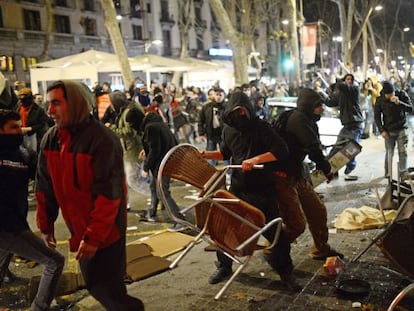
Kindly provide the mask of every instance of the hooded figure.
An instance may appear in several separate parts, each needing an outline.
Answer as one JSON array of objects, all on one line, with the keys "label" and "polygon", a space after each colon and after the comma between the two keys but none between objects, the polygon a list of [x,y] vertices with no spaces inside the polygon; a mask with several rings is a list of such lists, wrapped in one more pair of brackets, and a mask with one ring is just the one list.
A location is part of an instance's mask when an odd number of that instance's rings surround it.
[{"label": "hooded figure", "polygon": [[286,123],[285,134],[284,138],[289,147],[290,155],[286,162],[277,162],[278,167],[283,171],[287,171],[288,175],[298,179],[305,178],[305,173],[303,170],[303,161],[307,154],[310,159],[316,163],[317,169],[321,169],[325,174],[329,174],[331,168],[329,163],[323,154],[320,140],[318,127],[316,122],[320,120],[321,114],[315,114],[315,108],[322,107],[323,100],[319,94],[313,90],[304,88],[300,92],[297,101],[297,108],[291,114]]},{"label": "hooded figure", "polygon": [[49,113],[56,121],[56,125],[47,132],[42,140],[36,178],[37,224],[46,243],[52,245],[56,243],[54,236],[54,225],[60,211],[71,234],[69,243],[70,251],[75,252],[86,287],[92,296],[108,310],[144,310],[143,304],[139,299],[128,296],[124,282],[126,267],[126,251],[125,246],[127,213],[126,215],[127,193],[123,161],[123,153],[120,141],[116,134],[90,114],[93,101],[93,96],[85,84],[65,80],[56,82],[47,89],[47,99],[50,104]]},{"label": "hooded figure", "polygon": [[[223,114],[223,120],[226,125],[223,129],[219,155],[225,160],[232,159],[232,164],[241,165],[243,169],[236,169],[232,171],[230,190],[233,194],[258,208],[264,213],[267,222],[279,216],[274,188],[273,166],[276,161],[288,157],[288,150],[285,142],[270,126],[270,124],[256,117],[248,96],[244,92],[239,91],[232,94]],[[292,275],[293,266],[290,254],[290,244],[282,231],[278,244],[268,252],[265,258],[275,271],[279,273],[283,284],[290,289],[298,287]],[[224,253],[217,252],[218,260],[217,269],[209,280],[212,285],[230,277],[232,268],[232,262]],[[263,164],[263,169],[248,170],[243,167],[253,168],[254,163]],[[264,235],[270,242],[274,236],[274,232],[268,230]],[[210,151],[216,154],[217,151]]]},{"label": "hooded figure", "polygon": [[[256,117],[248,96],[242,92],[235,92],[231,97],[227,105],[223,114],[223,121],[227,126],[224,127],[222,136],[223,142],[219,145],[225,159],[231,158],[233,164],[241,164],[244,160],[263,153],[270,152],[279,160],[287,157],[288,153],[285,141],[271,129],[270,124]],[[257,191],[261,189],[266,185],[271,184],[273,162],[264,163],[266,169],[260,170],[255,170],[244,172],[240,170],[234,170],[232,174],[232,186],[237,192],[242,191]],[[264,135],[267,137],[262,137],[267,131],[275,135]]]},{"label": "hooded figure", "polygon": [[[168,127],[163,121],[160,115],[151,112],[146,115],[143,121],[143,143],[145,154],[145,159],[143,167],[144,175],[147,175],[150,170],[152,176],[150,181],[151,199],[151,204],[146,216],[148,221],[155,221],[155,220],[159,198],[157,188],[157,179],[159,167],[166,153],[177,144],[176,139]],[[170,208],[170,212],[179,218],[184,219],[184,216],[181,214],[180,209],[172,197],[169,189],[170,185],[170,178],[166,176],[163,176],[161,184],[163,188],[168,205]],[[172,231],[180,231],[186,228],[178,223],[174,223],[172,227],[167,230]]]}]

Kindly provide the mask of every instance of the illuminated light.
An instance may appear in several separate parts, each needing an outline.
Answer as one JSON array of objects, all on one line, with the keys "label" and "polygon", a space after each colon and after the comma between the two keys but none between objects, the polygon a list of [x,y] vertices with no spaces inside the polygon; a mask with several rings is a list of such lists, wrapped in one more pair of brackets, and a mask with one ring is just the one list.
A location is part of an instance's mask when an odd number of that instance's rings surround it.
[{"label": "illuminated light", "polygon": [[382,5],[379,5],[375,6],[374,10],[376,11],[380,11],[384,8],[383,7]]},{"label": "illuminated light", "polygon": [[406,32],[410,31],[410,28],[408,27],[406,27],[402,29],[404,30],[402,31]]},{"label": "illuminated light", "polygon": [[383,53],[384,52],[383,49],[377,49],[376,52],[379,53]]},{"label": "illuminated light", "polygon": [[283,63],[283,67],[287,70],[292,70],[294,66],[294,65],[293,61],[289,58],[288,58],[284,60]]},{"label": "illuminated light", "polygon": [[152,44],[158,45],[161,45],[163,43],[162,40],[156,39],[158,40],[154,40],[153,39]]},{"label": "illuminated light", "polygon": [[124,18],[122,16],[118,14],[116,17],[117,20],[121,20]]},{"label": "illuminated light", "polygon": [[232,50],[230,49],[226,49],[210,48],[209,51],[209,55],[214,56],[232,56],[233,54]]},{"label": "illuminated light", "polygon": [[284,25],[288,25],[289,24],[289,20],[285,19],[282,21],[283,26]]},{"label": "illuminated light", "polygon": [[396,61],[394,60],[391,61],[391,66],[394,67],[395,67],[396,63]]}]

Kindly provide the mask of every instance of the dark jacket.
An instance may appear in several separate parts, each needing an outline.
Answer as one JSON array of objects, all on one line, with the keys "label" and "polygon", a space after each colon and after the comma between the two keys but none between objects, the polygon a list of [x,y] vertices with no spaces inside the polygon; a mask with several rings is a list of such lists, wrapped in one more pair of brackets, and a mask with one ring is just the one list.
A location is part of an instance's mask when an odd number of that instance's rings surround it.
[{"label": "dark jacket", "polygon": [[42,233],[50,234],[54,232],[54,223],[57,218],[60,206],[62,215],[71,234],[70,245],[70,251],[77,251],[82,240],[101,249],[110,246],[126,234],[126,197],[127,197],[122,148],[118,136],[90,114],[93,98],[87,87],[77,81],[63,80],[68,103],[68,124],[65,128],[52,127],[45,135],[41,143],[36,179],[37,219],[37,224]]},{"label": "dark jacket", "polygon": [[143,168],[147,173],[150,169],[153,172],[157,171],[165,154],[173,147],[177,145],[177,141],[167,125],[163,121],[160,115],[154,113],[150,113],[143,119],[143,128],[144,132],[143,137],[143,146],[145,151],[146,157]]},{"label": "dark jacket", "polygon": [[8,80],[5,81],[5,86],[1,94],[0,95],[0,109],[7,109],[14,110],[17,108],[18,104],[18,98],[13,89],[10,85]]},{"label": "dark jacket", "polygon": [[[221,122],[223,112],[225,108],[224,103],[218,103],[211,101],[204,105],[200,113],[198,124],[198,134],[201,136],[205,135],[209,138],[217,137],[220,138],[223,127],[222,120]],[[213,114],[216,113],[220,121],[221,126],[217,128],[213,128]]]},{"label": "dark jacket", "polygon": [[21,232],[30,229],[26,219],[28,211],[28,186],[29,178],[34,179],[36,164],[36,154],[21,147],[22,139],[22,135],[10,135],[0,134],[0,232]]},{"label": "dark jacket", "polygon": [[364,121],[359,105],[359,93],[360,95],[359,87],[356,85],[347,86],[344,82],[340,82],[336,84],[336,89],[332,97],[331,97],[325,101],[325,104],[330,107],[338,107],[340,113],[339,117],[343,126],[346,127],[357,127],[361,126]]},{"label": "dark jacket", "polygon": [[[46,113],[44,109],[35,103],[32,103],[32,106],[29,111],[26,126],[28,127],[32,127],[32,130],[27,133],[30,136],[36,134],[37,138],[39,142],[49,127],[54,125],[53,119],[49,117]],[[18,112],[21,108],[21,105],[18,106]]]},{"label": "dark jacket", "polygon": [[[238,165],[247,159],[270,151],[278,160],[282,160],[288,157],[288,150],[285,142],[270,126],[270,124],[256,117],[254,110],[247,95],[241,92],[236,92],[231,97],[224,112],[223,119],[226,124],[223,130],[222,141],[220,147],[221,152],[223,155],[224,159],[231,159],[233,164]],[[247,172],[243,172],[239,169],[235,169],[232,174],[231,189],[235,194],[247,192],[265,193],[272,190],[274,186],[274,178],[272,173],[274,162],[264,163],[264,169],[257,169]],[[249,111],[250,115],[250,121],[247,129],[242,131],[234,128],[229,118],[230,113],[238,106],[243,107]]]},{"label": "dark jacket", "polygon": [[314,108],[322,103],[322,98],[314,91],[310,89],[302,89],[297,100],[297,109],[292,112],[286,123],[286,132],[284,137],[288,145],[290,155],[287,160],[278,163],[278,170],[286,172],[289,176],[300,179],[305,177],[303,170],[303,161],[307,155],[316,165],[317,169],[322,170],[325,174],[329,173],[331,168],[329,163],[323,154],[320,140],[318,127],[316,122],[321,118],[313,113]]},{"label": "dark jacket", "polygon": [[408,127],[407,126],[406,113],[413,113],[413,107],[411,101],[406,92],[402,91],[396,91],[395,94],[399,99],[399,104],[397,105],[390,101],[386,99],[383,93],[377,99],[376,103],[374,107],[374,111],[375,121],[378,127],[380,132],[386,131],[389,132],[398,132]]}]

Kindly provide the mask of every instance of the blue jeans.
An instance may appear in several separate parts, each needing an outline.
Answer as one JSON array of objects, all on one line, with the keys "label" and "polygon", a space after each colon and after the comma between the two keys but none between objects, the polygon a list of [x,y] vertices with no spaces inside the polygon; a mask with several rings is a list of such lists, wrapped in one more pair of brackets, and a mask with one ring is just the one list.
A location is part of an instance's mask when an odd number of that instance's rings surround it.
[{"label": "blue jeans", "polygon": [[385,160],[385,176],[388,176],[389,172],[388,167],[388,154],[390,153],[392,159],[394,152],[396,142],[397,144],[399,159],[399,169],[401,173],[407,170],[407,152],[408,136],[407,131],[408,130],[404,129],[398,132],[389,132],[389,137],[385,139],[385,147],[386,151]]},{"label": "blue jeans", "polygon": [[[360,141],[363,130],[363,128],[357,125],[355,126],[345,126],[340,130],[336,144],[337,144],[344,141],[351,140],[355,140],[358,144]],[[356,167],[357,162],[356,161],[354,156],[347,164],[345,170],[345,174],[350,174]],[[342,148],[342,145],[333,148],[330,152],[328,157],[332,156]]]},{"label": "blue jeans", "polygon": [[[49,310],[50,303],[54,298],[55,291],[59,279],[63,269],[65,257],[55,250],[45,245],[44,241],[37,236],[30,230],[27,230],[19,233],[0,232],[0,262],[5,263],[4,258],[8,258],[10,253],[14,253],[25,258],[35,261],[45,266],[40,281],[39,287],[35,298],[31,306],[31,310],[39,311],[42,310]],[[2,270],[8,267],[1,266]],[[5,271],[0,271],[3,275]]]}]

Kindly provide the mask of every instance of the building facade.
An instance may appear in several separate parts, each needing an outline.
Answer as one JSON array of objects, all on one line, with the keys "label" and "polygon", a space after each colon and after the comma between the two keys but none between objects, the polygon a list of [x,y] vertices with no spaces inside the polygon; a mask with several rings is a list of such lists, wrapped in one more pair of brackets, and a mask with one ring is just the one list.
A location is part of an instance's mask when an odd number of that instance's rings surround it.
[{"label": "building facade", "polygon": [[[54,59],[92,49],[113,53],[113,48],[104,24],[104,16],[100,0],[2,0],[0,4],[0,71],[11,81],[30,81],[29,67],[43,60]],[[114,0],[114,4],[117,11],[120,28],[129,57],[143,54],[145,52],[167,56],[178,57],[181,49],[181,37],[178,20],[179,16],[178,0]],[[210,9],[209,1],[195,0],[191,15],[192,21],[188,35],[188,44],[187,48],[189,56],[201,58],[208,56],[209,49],[213,47],[218,48],[226,47],[225,41]]]}]

